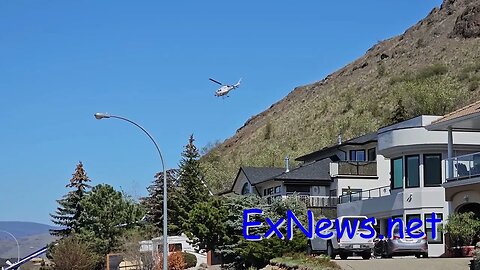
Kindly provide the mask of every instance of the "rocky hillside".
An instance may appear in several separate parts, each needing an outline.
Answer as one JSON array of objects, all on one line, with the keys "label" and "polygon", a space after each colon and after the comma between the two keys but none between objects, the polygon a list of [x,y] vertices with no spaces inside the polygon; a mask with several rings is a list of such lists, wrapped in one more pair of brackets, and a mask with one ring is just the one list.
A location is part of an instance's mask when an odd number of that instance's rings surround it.
[{"label": "rocky hillside", "polygon": [[378,43],[368,50],[365,55],[316,83],[295,88],[291,93],[265,111],[249,119],[232,137],[217,145],[202,157],[202,162],[208,183],[218,191],[230,188],[236,172],[241,165],[258,166],[282,166],[285,155],[295,157],[334,143],[339,132],[346,139],[374,130],[385,125],[421,114],[432,114],[441,115],[480,98],[480,0],[445,0],[441,6],[433,9],[425,18],[400,35]]}]

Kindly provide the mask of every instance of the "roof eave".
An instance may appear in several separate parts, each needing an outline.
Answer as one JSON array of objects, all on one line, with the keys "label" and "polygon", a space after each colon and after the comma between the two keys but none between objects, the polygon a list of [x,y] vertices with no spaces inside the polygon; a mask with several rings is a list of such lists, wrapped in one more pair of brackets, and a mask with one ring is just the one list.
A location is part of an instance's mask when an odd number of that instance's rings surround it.
[{"label": "roof eave", "polygon": [[425,127],[427,130],[432,131],[447,131],[449,127],[452,127],[452,130],[457,130],[466,131],[470,130],[471,131],[478,131],[478,129],[474,129],[456,128],[453,126],[457,123],[468,120],[473,118],[480,117],[480,112],[476,112],[474,113],[454,118],[448,120],[442,121],[441,120],[433,123]]}]

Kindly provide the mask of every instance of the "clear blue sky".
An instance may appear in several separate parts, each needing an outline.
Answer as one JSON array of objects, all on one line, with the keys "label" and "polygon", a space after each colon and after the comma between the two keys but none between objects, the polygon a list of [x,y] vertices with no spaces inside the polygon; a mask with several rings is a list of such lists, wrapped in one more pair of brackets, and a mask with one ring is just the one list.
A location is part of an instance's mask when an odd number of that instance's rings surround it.
[{"label": "clear blue sky", "polygon": [[[158,140],[168,167],[176,167],[189,134],[194,133],[199,148],[210,142],[227,139],[250,117],[262,111],[286,95],[295,87],[317,81],[360,56],[378,41],[400,34],[429,13],[432,8],[441,4],[440,0],[416,1],[194,1],[73,1],[16,1],[0,1],[0,220],[32,221],[50,224],[49,214],[55,210],[57,200],[68,191],[65,187],[78,161],[82,160],[93,184],[108,183],[134,196],[146,195],[145,189],[160,168],[159,159],[149,139],[131,124],[114,119],[98,121],[92,115],[98,111],[121,115],[136,121],[148,129]],[[243,76],[243,85],[224,100],[213,97],[217,86],[209,81],[209,76],[230,84]]]}]

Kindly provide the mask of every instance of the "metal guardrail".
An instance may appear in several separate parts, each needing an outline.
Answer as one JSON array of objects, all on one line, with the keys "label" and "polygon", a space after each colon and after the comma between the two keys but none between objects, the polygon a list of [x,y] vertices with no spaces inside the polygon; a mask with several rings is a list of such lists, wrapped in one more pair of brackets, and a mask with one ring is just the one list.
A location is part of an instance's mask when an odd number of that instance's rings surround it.
[{"label": "metal guardrail", "polygon": [[360,191],[358,192],[350,192],[352,193],[342,195],[338,197],[338,204],[346,203],[355,201],[364,200],[368,199],[381,197],[385,196],[390,195],[390,186],[384,186],[380,187],[367,190]]},{"label": "metal guardrail", "polygon": [[[337,199],[336,197],[324,196],[314,196],[298,194],[297,193],[296,197],[301,201],[305,203],[307,207],[335,207],[337,204]],[[290,195],[287,194],[288,197],[294,197],[294,195],[290,194]]]},{"label": "metal guardrail", "polygon": [[[480,177],[480,152],[479,152],[469,154],[455,157],[451,159],[446,159],[446,164],[449,164],[449,161],[452,161],[453,165],[453,169],[452,176],[446,179],[447,182],[471,178],[474,177]],[[445,168],[445,175],[449,176],[448,175],[449,166],[447,165]]]}]

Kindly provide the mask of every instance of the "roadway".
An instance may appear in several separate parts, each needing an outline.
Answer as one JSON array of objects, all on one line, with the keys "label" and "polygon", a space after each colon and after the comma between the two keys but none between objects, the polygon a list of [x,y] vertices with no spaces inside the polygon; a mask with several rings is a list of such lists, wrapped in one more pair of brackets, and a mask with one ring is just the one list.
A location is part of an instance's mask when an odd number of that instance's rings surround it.
[{"label": "roadway", "polygon": [[387,269],[396,270],[412,270],[416,269],[427,270],[470,270],[469,266],[471,258],[426,258],[404,257],[396,257],[389,259],[376,259],[364,260],[360,257],[350,257],[346,260],[339,260],[341,259],[334,260],[343,270],[383,270]]}]

